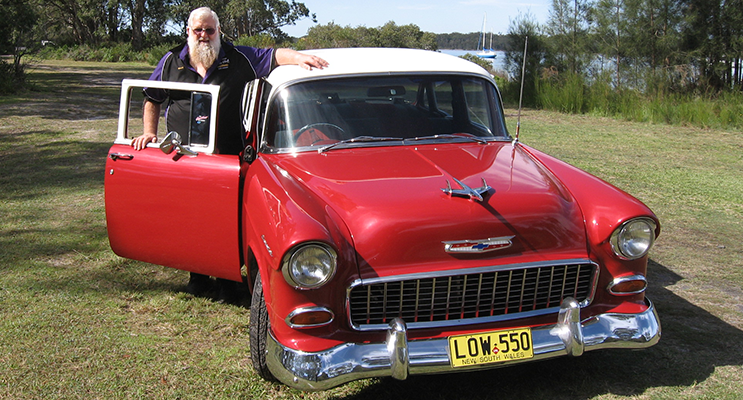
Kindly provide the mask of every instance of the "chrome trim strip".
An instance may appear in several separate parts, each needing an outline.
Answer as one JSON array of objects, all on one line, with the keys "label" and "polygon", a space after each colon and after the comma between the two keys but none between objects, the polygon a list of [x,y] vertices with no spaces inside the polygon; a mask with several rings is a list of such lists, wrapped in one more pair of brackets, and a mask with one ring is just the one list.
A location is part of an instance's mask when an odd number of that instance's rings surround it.
[{"label": "chrome trim strip", "polygon": [[[428,322],[416,322],[406,323],[408,329],[444,328],[477,324],[500,322],[523,318],[528,318],[557,313],[560,309],[559,305],[551,308],[537,310],[520,312],[516,314],[508,314],[493,316],[473,318],[463,319],[453,319],[442,321]],[[385,330],[389,325],[384,323],[382,324],[370,324],[362,326],[353,325],[353,329],[363,332]]]},{"label": "chrome trim strip", "polygon": [[556,324],[532,327],[534,358],[526,360],[516,360],[503,363],[451,368],[448,355],[448,338],[408,341],[405,337],[404,321],[394,321],[388,329],[388,341],[380,343],[347,343],[316,353],[308,353],[286,347],[279,343],[270,332],[267,339],[267,351],[266,361],[272,374],[286,385],[302,390],[326,390],[350,381],[374,377],[389,376],[404,380],[407,375],[445,373],[496,368],[524,362],[542,360],[567,355],[578,356],[587,351],[612,348],[627,349],[640,349],[652,346],[660,340],[661,326],[655,307],[646,298],[647,309],[643,312],[635,314],[605,313],[579,321],[580,308],[575,301],[564,301]]},{"label": "chrome trim strip", "polygon": [[558,260],[528,263],[520,263],[488,266],[466,269],[457,269],[411,274],[394,275],[382,277],[377,277],[355,280],[351,285],[351,287],[387,282],[395,282],[405,280],[437,278],[452,276],[493,272],[500,271],[504,271],[538,267],[548,267],[564,265],[583,264],[591,264],[598,267],[597,263],[589,259],[568,259],[564,260]]}]

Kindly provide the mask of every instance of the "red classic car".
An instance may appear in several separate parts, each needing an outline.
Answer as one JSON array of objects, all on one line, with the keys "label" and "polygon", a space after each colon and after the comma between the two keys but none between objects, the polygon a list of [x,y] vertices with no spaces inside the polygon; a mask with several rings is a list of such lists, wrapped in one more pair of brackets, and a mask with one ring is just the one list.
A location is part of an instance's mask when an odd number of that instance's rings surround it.
[{"label": "red classic car", "polygon": [[[287,65],[245,86],[242,107],[247,146],[240,155],[214,154],[217,86],[124,80],[119,131],[106,163],[106,210],[110,243],[117,255],[248,284],[251,292],[250,345],[253,364],[259,375],[304,390],[322,390],[361,378],[454,372],[497,367],[608,348],[637,349],[654,345],[661,338],[657,311],[645,296],[648,253],[661,228],[655,214],[637,199],[595,177],[517,141],[507,132],[499,92],[491,76],[472,62],[434,52],[397,49],[338,49],[312,51],[331,63],[327,69],[310,71]],[[194,100],[190,132],[172,132],[162,141],[136,153],[130,146],[140,102],[132,88],[153,86],[190,91]],[[158,219],[146,210],[163,210]]]}]

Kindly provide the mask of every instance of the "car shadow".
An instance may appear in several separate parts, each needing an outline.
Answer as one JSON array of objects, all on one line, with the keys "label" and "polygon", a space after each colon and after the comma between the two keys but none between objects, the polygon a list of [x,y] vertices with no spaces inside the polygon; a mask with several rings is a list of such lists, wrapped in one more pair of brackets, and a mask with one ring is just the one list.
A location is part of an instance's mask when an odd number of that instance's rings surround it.
[{"label": "car shadow", "polygon": [[424,376],[411,376],[404,382],[385,377],[352,396],[342,398],[355,400],[384,398],[427,399],[484,399],[495,398],[538,399],[581,399],[610,394],[626,396],[640,395],[652,388],[663,387],[691,386],[708,379],[718,366],[740,365],[743,358],[743,331],[729,324],[702,308],[673,293],[669,288],[683,278],[659,263],[651,261],[648,270],[649,281],[648,296],[656,306],[661,320],[662,338],[656,346],[643,350],[604,350],[588,352],[577,358],[562,357],[557,359],[477,372]]}]

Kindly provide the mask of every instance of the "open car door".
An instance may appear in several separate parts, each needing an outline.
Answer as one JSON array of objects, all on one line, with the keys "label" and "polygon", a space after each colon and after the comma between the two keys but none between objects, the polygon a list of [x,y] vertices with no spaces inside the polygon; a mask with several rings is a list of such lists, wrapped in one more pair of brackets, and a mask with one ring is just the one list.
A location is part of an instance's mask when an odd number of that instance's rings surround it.
[{"label": "open car door", "polygon": [[[241,280],[238,223],[240,166],[239,156],[213,154],[216,141],[216,122],[219,86],[140,80],[123,80],[122,85],[118,135],[108,154],[105,173],[105,200],[108,235],[113,252],[123,257],[233,280]],[[147,148],[137,152],[131,146],[132,138],[137,136],[141,130],[141,91],[133,88],[153,87],[191,92],[191,115],[188,132],[171,132],[159,143],[150,143]]]}]

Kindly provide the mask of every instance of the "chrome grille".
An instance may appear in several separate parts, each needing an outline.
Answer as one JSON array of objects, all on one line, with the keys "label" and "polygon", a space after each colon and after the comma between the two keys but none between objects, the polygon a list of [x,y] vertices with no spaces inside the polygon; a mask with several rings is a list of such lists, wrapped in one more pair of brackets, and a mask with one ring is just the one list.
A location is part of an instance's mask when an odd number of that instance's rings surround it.
[{"label": "chrome grille", "polygon": [[406,277],[402,280],[380,281],[353,287],[349,294],[349,307],[352,324],[358,329],[374,329],[384,327],[394,318],[401,317],[411,328],[466,323],[475,323],[517,318],[553,312],[555,307],[559,307],[564,298],[571,297],[580,302],[588,301],[592,295],[597,267],[589,262],[563,265],[531,266],[503,270],[470,272],[459,275],[415,278]]}]

